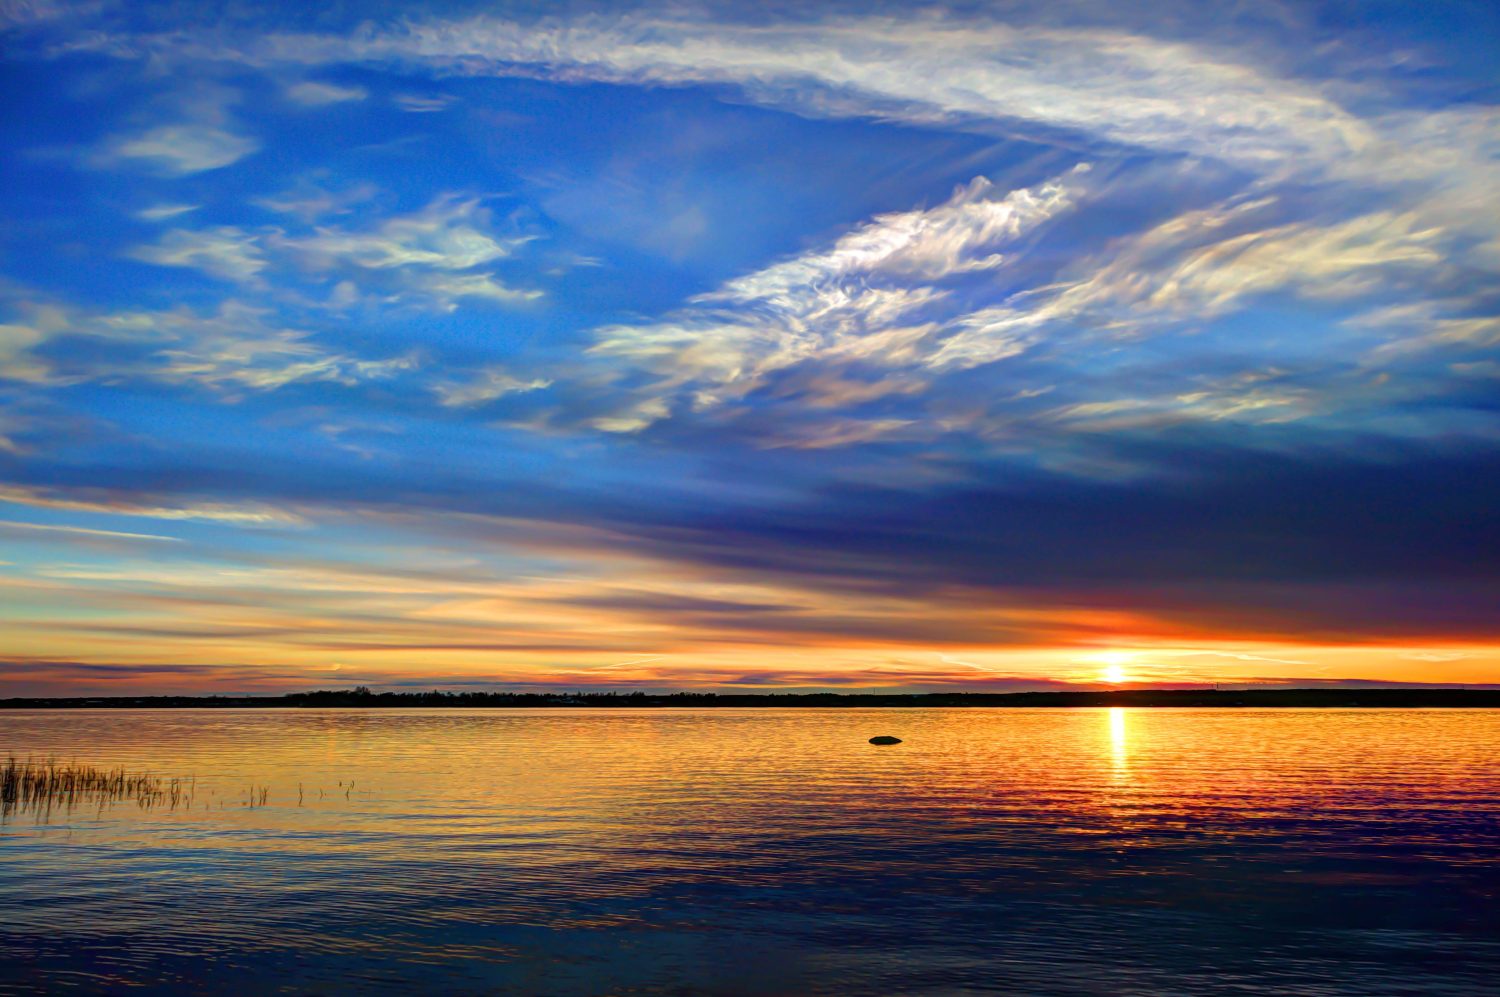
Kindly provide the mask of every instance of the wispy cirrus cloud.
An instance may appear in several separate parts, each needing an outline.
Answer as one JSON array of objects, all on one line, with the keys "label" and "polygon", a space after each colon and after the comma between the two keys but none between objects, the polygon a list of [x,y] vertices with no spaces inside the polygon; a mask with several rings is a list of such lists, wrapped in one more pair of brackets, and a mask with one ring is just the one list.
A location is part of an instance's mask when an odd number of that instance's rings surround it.
[{"label": "wispy cirrus cloud", "polygon": [[[22,331],[12,373],[30,371],[31,381],[60,384],[144,382],[190,385],[222,392],[274,390],[296,382],[331,382],[347,386],[387,377],[415,366],[410,355],[366,360],[320,345],[309,331],[274,325],[267,310],[228,299],[209,315],[189,309],[93,313],[50,309],[32,326],[0,327]],[[89,343],[112,348],[103,352],[87,347]]]},{"label": "wispy cirrus cloud", "polygon": [[347,264],[366,269],[383,269],[411,266],[457,271],[467,270],[508,257],[530,237],[518,235],[501,238],[486,230],[489,213],[476,198],[443,197],[415,213],[388,218],[372,229],[319,227],[309,236],[285,238],[278,246],[301,257],[310,268],[327,269]]},{"label": "wispy cirrus cloud", "polygon": [[135,212],[135,217],[148,222],[163,222],[199,209],[198,205],[175,203],[160,203]]},{"label": "wispy cirrus cloud", "polygon": [[[637,386],[586,424],[611,432],[637,432],[679,410],[710,414],[767,386],[771,374],[818,365],[831,368],[802,384],[837,383],[891,398],[929,374],[945,375],[1028,355],[1040,345],[1161,336],[1283,292],[1325,302],[1375,294],[1395,274],[1411,285],[1437,285],[1456,261],[1494,270],[1480,237],[1500,220],[1484,192],[1494,187],[1500,118],[1478,105],[1421,114],[1395,104],[1394,84],[1368,73],[1359,84],[1295,73],[1250,43],[1153,35],[1160,22],[1139,29],[1024,17],[1007,24],[978,15],[838,17],[782,24],[645,11],[528,21],[482,16],[458,20],[427,18],[347,36],[283,33],[207,48],[191,35],[115,35],[105,47],[116,54],[233,62],[256,67],[360,65],[420,68],[435,74],[537,76],[562,82],[604,81],[634,87],[733,86],[754,101],[808,115],[895,120],[937,128],[1028,135],[1115,157],[1130,150],[1219,161],[1251,181],[1246,193],[1212,208],[1190,210],[1039,282],[1035,273],[1006,286],[1002,304],[964,302],[946,284],[955,277],[1009,269],[1005,253],[970,254],[963,238],[989,239],[981,224],[964,237],[942,227],[976,225],[957,199],[947,220],[931,210],[906,215],[925,231],[902,234],[893,214],[852,231],[821,259],[816,253],[750,273],[654,323],[603,327],[592,354],[621,367],[614,380]],[[453,223],[442,246],[414,215],[380,230],[325,231],[284,241],[310,268],[429,268],[408,278],[405,288],[448,310],[467,300],[519,303],[538,297],[487,274],[441,275],[501,259],[496,244]],[[1179,413],[1315,412],[1317,405],[1289,394],[1204,407],[1200,385],[1184,385],[1149,404],[1186,397]],[[1341,191],[1314,220],[1281,211],[1282,195],[1317,185]],[[862,381],[833,368],[842,363],[909,369],[896,391],[883,375]],[[840,428],[795,434],[854,442],[885,435],[857,428],[844,416]],[[852,275],[881,253],[876,286],[852,291]],[[1074,398],[1064,406],[1125,406],[1131,401],[1106,388],[1106,397]],[[878,425],[895,428],[926,417],[886,411]],[[463,209],[455,203],[429,206],[427,215]],[[881,246],[883,238],[912,240],[904,249]],[[1379,188],[1384,205],[1372,211],[1368,191]],[[1015,395],[1051,385],[1019,384]]]},{"label": "wispy cirrus cloud", "polygon": [[457,98],[447,94],[424,94],[402,93],[393,96],[392,100],[400,109],[409,113],[423,114],[440,112],[449,108],[456,102]]},{"label": "wispy cirrus cloud", "polygon": [[253,138],[218,127],[194,123],[159,125],[140,133],[116,137],[108,142],[95,158],[97,165],[133,165],[170,177],[184,176],[227,167],[258,151],[261,144]]},{"label": "wispy cirrus cloud", "polygon": [[294,103],[308,107],[323,107],[342,103],[362,101],[368,97],[368,91],[362,86],[348,86],[322,81],[309,80],[290,85],[285,91],[286,97]]},{"label": "wispy cirrus cloud", "polygon": [[[1308,161],[1323,165],[1375,141],[1366,125],[1312,85],[1270,75],[1225,53],[1117,30],[1006,25],[980,19],[869,17],[787,24],[734,23],[644,12],[526,23],[487,16],[452,21],[428,20],[352,37],[281,34],[245,44],[226,56],[263,64],[403,61],[471,74],[548,73],[565,80],[605,80],[633,85],[740,84],[756,99],[829,115],[898,116],[924,123],[977,127],[1000,121],[1033,121],[1093,134],[1123,144],[1231,157],[1254,164]],[[115,39],[116,46],[155,48],[171,40]]]},{"label": "wispy cirrus cloud", "polygon": [[550,387],[553,382],[542,378],[522,379],[499,367],[493,367],[476,372],[468,378],[435,384],[434,389],[444,407],[459,408],[485,404],[507,395],[537,391]]},{"label": "wispy cirrus cloud", "polygon": [[183,501],[158,504],[141,495],[105,487],[60,489],[14,484],[0,485],[0,502],[53,510],[131,516],[168,520],[204,520],[246,526],[290,526],[302,524],[306,521],[294,511],[261,503],[232,503],[208,501]]},{"label": "wispy cirrus cloud", "polygon": [[634,86],[734,85],[754,100],[812,115],[896,119],[940,127],[1007,132],[1031,126],[1119,146],[1220,159],[1256,173],[1428,185],[1426,193],[1482,209],[1482,181],[1494,178],[1495,117],[1490,108],[1356,112],[1348,104],[1380,104],[1377,79],[1356,90],[1338,81],[1287,75],[1249,43],[1156,37],[1152,31],[1018,19],[1010,24],[980,16],[844,16],[786,24],[712,20],[650,10],[528,22],[484,15],[458,20],[418,19],[394,28],[348,36],[283,33],[212,49],[181,36],[125,36],[100,40],[109,51],[244,61],[254,65],[399,64],[464,75],[539,75],[567,82],[605,81]]},{"label": "wispy cirrus cloud", "polygon": [[312,179],[303,177],[285,191],[255,199],[254,204],[276,213],[291,215],[308,224],[333,216],[346,215],[377,197],[380,189],[372,183],[364,182],[337,189],[330,189]]},{"label": "wispy cirrus cloud", "polygon": [[[153,265],[197,270],[216,279],[255,286],[288,285],[288,274],[295,272],[323,280],[346,281],[356,294],[362,289],[378,295],[401,294],[449,311],[465,298],[516,305],[543,297],[537,288],[514,288],[483,267],[511,257],[534,237],[524,234],[494,232],[491,214],[477,199],[446,196],[415,212],[392,215],[369,227],[313,224],[310,231],[290,231],[276,226],[250,230],[234,226],[169,229],[154,242],[129,247],[126,257]],[[258,201],[264,207],[311,221],[345,213],[352,206],[376,196],[368,184],[335,194],[309,187]]]},{"label": "wispy cirrus cloud", "polygon": [[0,532],[8,530],[24,534],[30,532],[49,534],[64,534],[88,540],[132,540],[180,543],[182,538],[161,535],[53,524],[43,524],[0,519]]},{"label": "wispy cirrus cloud", "polygon": [[[705,409],[758,388],[768,374],[806,361],[862,361],[900,366],[919,356],[937,327],[932,318],[945,295],[944,280],[999,268],[1007,259],[1001,249],[1073,206],[1088,168],[1080,166],[1066,175],[1030,188],[1001,192],[986,178],[979,177],[934,208],[882,215],[840,237],[830,248],[807,253],[728,282],[718,290],[698,296],[689,308],[653,325],[609,327],[599,330],[593,355],[628,360],[662,376],[653,390],[662,393],[689,390],[693,407]],[[638,419],[622,424],[632,430],[646,423]]]},{"label": "wispy cirrus cloud", "polygon": [[207,229],[173,229],[163,234],[157,242],[133,247],[125,253],[130,258],[159,266],[192,268],[219,279],[235,282],[251,282],[266,268],[267,261],[257,236],[236,227],[224,226]]},{"label": "wispy cirrus cloud", "polygon": [[1447,265],[1442,230],[1420,227],[1415,215],[1377,212],[1338,222],[1275,222],[1275,199],[1261,198],[1187,212],[1072,264],[1086,275],[1017,294],[1006,304],[987,307],[968,315],[928,362],[937,367],[972,367],[1014,355],[1022,345],[1059,330],[1092,330],[1092,337],[1130,338],[1179,328],[1186,323],[1200,323],[1240,308],[1258,296],[1286,290],[1319,300],[1352,299],[1402,270],[1429,273]]},{"label": "wispy cirrus cloud", "polygon": [[31,349],[46,339],[46,331],[34,324],[0,324],[0,379],[13,381],[34,382],[45,381],[49,375],[49,367],[46,362],[33,354]]}]

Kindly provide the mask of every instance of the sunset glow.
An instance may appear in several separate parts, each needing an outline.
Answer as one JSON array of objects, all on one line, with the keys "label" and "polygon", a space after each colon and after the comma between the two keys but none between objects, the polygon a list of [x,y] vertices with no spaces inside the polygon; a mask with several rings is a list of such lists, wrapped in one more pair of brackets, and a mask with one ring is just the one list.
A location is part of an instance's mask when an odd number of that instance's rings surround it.
[{"label": "sunset glow", "polygon": [[0,4],[5,102],[0,227],[0,696],[337,688],[903,690],[1500,683],[1500,211],[1493,21],[1444,9],[1383,15],[1182,5],[826,6],[783,17],[766,7],[417,4],[327,10],[267,2],[225,15],[189,4]]}]

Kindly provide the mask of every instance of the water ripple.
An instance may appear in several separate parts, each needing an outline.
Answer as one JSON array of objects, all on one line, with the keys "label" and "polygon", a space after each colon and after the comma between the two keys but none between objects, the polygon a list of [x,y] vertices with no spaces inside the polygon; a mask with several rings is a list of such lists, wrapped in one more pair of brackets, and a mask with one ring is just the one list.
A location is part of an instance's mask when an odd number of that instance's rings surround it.
[{"label": "water ripple", "polygon": [[[0,713],[0,751],[196,778],[191,808],[93,807],[0,825],[0,993],[221,990],[229,979],[240,992],[507,992],[548,994],[733,994],[848,993],[1471,995],[1500,974],[1500,711],[888,710],[884,711],[268,711]],[[866,738],[887,731],[904,738],[899,748],[872,748]]]}]

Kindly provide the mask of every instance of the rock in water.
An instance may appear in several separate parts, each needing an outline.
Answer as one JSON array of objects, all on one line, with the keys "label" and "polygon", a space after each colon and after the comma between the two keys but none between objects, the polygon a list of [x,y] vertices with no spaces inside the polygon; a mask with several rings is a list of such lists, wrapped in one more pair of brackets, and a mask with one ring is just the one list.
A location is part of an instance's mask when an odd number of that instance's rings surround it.
[{"label": "rock in water", "polygon": [[869,743],[875,745],[892,745],[902,743],[901,739],[893,736],[883,735],[870,738]]}]

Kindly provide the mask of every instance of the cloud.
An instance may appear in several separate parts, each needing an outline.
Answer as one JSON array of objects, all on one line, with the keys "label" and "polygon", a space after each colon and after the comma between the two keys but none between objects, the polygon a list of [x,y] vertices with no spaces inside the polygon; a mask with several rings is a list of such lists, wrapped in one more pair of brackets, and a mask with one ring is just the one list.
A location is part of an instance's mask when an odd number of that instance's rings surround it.
[{"label": "cloud", "polygon": [[764,302],[785,307],[798,307],[790,298],[806,290],[850,283],[871,274],[938,280],[954,275],[998,268],[1006,259],[993,249],[1011,242],[1072,205],[1078,195],[1078,181],[1090,170],[1086,164],[1034,188],[1000,192],[988,178],[977,177],[937,207],[881,215],[838,239],[828,251],[806,254],[729,283],[719,291],[704,296],[699,300],[743,303]]},{"label": "cloud", "polygon": [[[605,81],[640,87],[728,85],[755,101],[812,116],[859,117],[1031,138],[1117,161],[1127,150],[1173,157],[1201,173],[1205,162],[1225,163],[1245,192],[1207,208],[1188,208],[1142,233],[1112,238],[1103,248],[1065,250],[1076,262],[1058,274],[1017,267],[1019,253],[1004,247],[1037,227],[1032,216],[1071,208],[1086,185],[1077,174],[1002,197],[979,181],[938,208],[882,215],[827,248],[747,274],[650,323],[614,324],[598,330],[591,383],[614,384],[615,395],[582,415],[583,424],[633,433],[671,416],[745,420],[744,401],[760,392],[782,407],[815,409],[864,394],[867,408],[855,421],[866,428],[914,421],[950,430],[993,414],[898,410],[894,399],[921,395],[908,389],[1002,361],[1055,360],[1063,351],[1178,334],[1285,293],[1328,306],[1377,295],[1396,283],[1412,295],[1427,295],[1468,265],[1492,274],[1500,254],[1485,249],[1498,216],[1485,194],[1495,187],[1500,114],[1478,105],[1412,111],[1388,75],[1368,74],[1358,82],[1298,77],[1249,38],[1243,44],[1195,42],[1166,18],[1121,17],[1137,28],[1009,22],[947,14],[750,22],[635,11],[522,22],[495,17],[418,20],[343,37],[283,32],[220,46],[216,56],[188,35],[116,37],[123,50],[236,60],[261,67],[366,64],[445,74],[539,76],[563,82]],[[475,205],[453,199],[377,229],[321,229],[311,237],[285,237],[285,248],[313,270],[432,270],[403,280],[404,290],[446,310],[465,298],[516,304],[536,295],[491,275],[440,276],[501,260],[512,246],[459,217]],[[1141,418],[1090,419],[1089,425],[1131,429],[1256,412],[1300,417],[1325,410],[1306,388],[1209,401],[1196,383],[1128,396],[1092,377],[1056,405],[1077,415],[1138,401]],[[1450,315],[1432,338],[1480,334],[1487,315]],[[848,425],[794,425],[788,438],[861,439]],[[839,385],[838,394],[790,393],[778,382],[795,376],[802,385]],[[1006,385],[1006,396],[1055,383],[1049,382]],[[1105,183],[1092,183],[1090,197],[1106,201]]]},{"label": "cloud", "polygon": [[134,369],[116,367],[114,377],[134,375],[168,383],[190,383],[218,389],[274,390],[299,381],[325,381],[351,386],[362,381],[382,379],[414,365],[409,357],[376,360],[360,359],[329,350],[317,344],[309,332],[267,324],[265,311],[231,301],[223,303],[214,315],[200,316],[186,310],[110,316],[100,324],[150,329],[151,337],[165,341]]},{"label": "cloud", "polygon": [[108,488],[58,490],[25,485],[0,484],[0,502],[64,511],[136,516],[169,520],[206,520],[246,526],[289,526],[303,524],[305,520],[295,512],[258,503],[190,502],[173,502],[169,504],[153,504],[137,495],[116,495]]},{"label": "cloud", "polygon": [[1403,269],[1426,273],[1447,265],[1441,230],[1419,228],[1417,215],[1376,212],[1329,224],[1310,221],[1266,225],[1276,200],[1262,197],[1185,212],[1138,235],[1125,238],[1072,265],[1087,275],[1020,292],[1007,303],[978,310],[955,323],[953,333],[924,362],[939,369],[976,367],[1015,355],[1050,333],[1092,329],[1091,339],[1128,339],[1205,321],[1238,309],[1259,296],[1289,289],[1311,299],[1330,301],[1358,298]]},{"label": "cloud", "polygon": [[164,203],[140,210],[134,213],[135,217],[144,221],[153,222],[165,221],[199,209],[199,205]]},{"label": "cloud", "polygon": [[513,288],[495,279],[492,275],[483,273],[468,273],[460,274],[437,273],[414,278],[411,283],[412,287],[427,295],[444,307],[451,309],[457,306],[457,299],[474,298],[509,304],[518,304],[536,300],[544,296],[541,290]]},{"label": "cloud", "polygon": [[466,407],[485,404],[507,395],[541,390],[550,387],[553,381],[545,379],[533,379],[527,380],[516,377],[503,368],[493,367],[476,372],[474,376],[464,381],[455,381],[437,384],[434,389],[444,407]]},{"label": "cloud", "polygon": [[[692,306],[652,325],[601,328],[592,355],[628,360],[662,377],[651,389],[663,393],[690,388],[695,409],[711,408],[759,387],[769,374],[804,362],[841,360],[900,365],[910,363],[936,327],[917,316],[932,310],[944,298],[943,281],[999,268],[1007,258],[999,250],[1073,206],[1086,166],[1034,187],[1003,192],[980,176],[934,208],[880,215],[839,238],[829,249],[806,253],[731,281],[693,300]],[[868,436],[868,429],[836,434],[851,438]]]},{"label": "cloud", "polygon": [[[1384,188],[1407,209],[1422,215],[1418,227],[1491,234],[1500,216],[1487,193],[1497,185],[1500,112],[1484,104],[1410,107],[1409,80],[1365,67],[1357,80],[1292,75],[1293,61],[1261,32],[1243,39],[1188,18],[1204,38],[1196,42],[1176,19],[1139,11],[1117,18],[1102,10],[1077,10],[1051,20],[1091,20],[1093,24],[1046,24],[1036,11],[1016,9],[1005,24],[991,18],[932,12],[774,21],[695,18],[667,11],[587,14],[529,22],[483,15],[459,20],[432,18],[341,36],[279,32],[227,44],[173,34],[102,37],[96,41],[115,54],[231,60],[258,66],[363,64],[424,68],[433,74],[541,76],[564,82],[604,81],[635,86],[729,85],[750,99],[806,115],[869,118],[1033,138],[1113,154],[1128,149],[1221,162],[1265,180]],[[1336,54],[1317,63],[1326,74],[1349,68]]]},{"label": "cloud", "polygon": [[254,199],[254,204],[280,214],[289,214],[309,223],[328,216],[345,214],[376,197],[380,191],[375,185],[368,183],[355,184],[340,190],[329,190],[315,182],[305,178],[300,180],[290,189],[275,195]]},{"label": "cloud", "polygon": [[[1204,647],[1232,639],[1366,644],[1498,639],[1492,539],[1475,518],[1500,470],[1496,456],[1421,457],[1416,450],[1365,459],[1294,458],[1244,451],[1180,448],[1157,457],[1174,475],[1103,483],[1005,465],[968,469],[942,484],[909,480],[826,482],[803,492],[762,485],[730,488],[710,501],[654,461],[647,486],[596,490],[587,483],[516,481],[494,477],[412,475],[409,466],[337,463],[295,454],[253,467],[194,466],[186,460],[81,470],[38,459],[21,472],[53,483],[9,485],[37,504],[83,511],[164,510],[287,509],[321,523],[355,525],[380,546],[380,561],[333,570],[277,554],[261,564],[181,570],[159,563],[82,567],[119,593],[172,582],[179,596],[229,605],[251,592],[255,606],[276,610],[286,645],[469,654],[504,646],[660,654],[730,644],[816,649],[829,646],[1074,646],[1133,637]],[[203,626],[242,626],[222,610],[205,604]],[[444,550],[473,560],[415,570]],[[773,478],[767,463],[755,462],[746,478]],[[187,626],[173,601],[171,625]],[[392,593],[405,593],[399,621]],[[405,535],[411,554],[390,547]],[[525,568],[508,566],[523,551]]]},{"label": "cloud", "polygon": [[219,279],[242,283],[252,282],[267,265],[264,253],[258,242],[258,237],[237,227],[224,226],[198,230],[174,229],[167,232],[155,243],[133,247],[124,254],[130,258],[155,265],[196,269]]},{"label": "cloud", "polygon": [[30,531],[71,535],[87,539],[122,540],[138,540],[181,543],[181,538],[151,534],[145,534],[62,525],[29,523],[9,520],[0,520],[0,531],[7,530],[22,532]]},{"label": "cloud", "polygon": [[[417,212],[393,216],[365,227],[317,225],[309,235],[286,235],[279,231],[265,232],[257,245],[315,275],[351,281],[340,295],[346,305],[365,288],[390,292],[450,312],[465,298],[517,306],[544,296],[539,289],[514,287],[478,268],[510,258],[534,236],[519,233],[499,234],[490,211],[477,199],[448,195],[437,198]],[[373,196],[373,191],[357,188],[341,195],[286,197],[261,203],[274,209],[313,215],[342,211],[344,205]]]},{"label": "cloud", "polygon": [[455,96],[445,94],[429,95],[404,93],[393,96],[393,101],[399,108],[409,113],[435,113],[445,110],[458,100]]},{"label": "cloud", "polygon": [[345,86],[319,81],[304,81],[288,87],[285,91],[286,97],[293,102],[308,107],[321,107],[341,103],[361,101],[368,97],[368,90],[359,86]]},{"label": "cloud", "polygon": [[1372,350],[1371,360],[1388,362],[1409,354],[1440,347],[1476,349],[1485,349],[1500,345],[1500,314],[1461,314],[1474,306],[1469,300],[1422,300],[1378,308],[1350,318],[1344,324],[1357,329],[1372,330],[1395,335]]},{"label": "cloud", "polygon": [[[21,456],[27,453],[30,449],[18,439],[34,427],[33,420],[17,413],[0,409],[0,453]],[[0,353],[0,361],[4,360],[3,353]]]},{"label": "cloud", "polygon": [[43,329],[28,325],[10,324],[0,324],[0,380],[7,380],[34,383],[46,382],[50,373],[50,366],[30,353],[31,349],[46,339],[46,334]]},{"label": "cloud", "polygon": [[[374,359],[358,358],[320,346],[311,332],[269,323],[269,311],[227,299],[213,313],[201,314],[187,308],[160,311],[60,312],[49,321],[45,331],[23,327],[29,334],[16,342],[30,352],[17,352],[13,371],[31,371],[35,380],[44,383],[67,383],[143,381],[170,384],[190,384],[223,392],[275,390],[297,382],[329,382],[350,386],[366,381],[382,379],[412,368],[416,362],[409,356]],[[106,352],[89,347],[89,343],[110,345]]]},{"label": "cloud", "polygon": [[961,126],[1021,119],[1092,134],[1109,141],[1158,149],[1228,157],[1256,165],[1302,159],[1325,165],[1370,143],[1370,129],[1312,85],[1274,76],[1223,53],[1115,30],[1016,26],[963,18],[878,16],[750,25],[633,12],[529,23],[482,16],[463,20],[412,22],[394,30],[367,32],[353,38],[282,34],[245,46],[238,56],[254,62],[409,62],[474,75],[542,72],[563,80],[598,80],[641,85],[738,84],[758,100],[811,113],[900,118]]},{"label": "cloud", "polygon": [[133,136],[116,138],[108,143],[98,158],[101,165],[136,164],[164,176],[182,176],[224,168],[258,151],[261,145],[254,139],[217,127],[192,123],[159,126]]},{"label": "cloud", "polygon": [[[671,415],[730,420],[757,446],[850,446],[890,438],[927,439],[949,432],[1028,434],[1040,454],[1067,433],[1159,431],[1176,425],[1231,420],[1265,425],[1326,415],[1370,403],[1371,388],[1353,383],[1335,358],[1323,358],[1321,371],[1270,337],[1232,345],[1183,339],[1212,321],[1291,293],[1322,307],[1344,307],[1396,286],[1419,296],[1442,286],[1454,272],[1452,238],[1411,212],[1373,211],[1345,219],[1287,221],[1281,198],[1239,196],[1188,211],[1084,251],[1068,246],[1062,273],[1048,270],[1055,246],[1028,261],[1026,248],[1047,236],[1049,223],[1084,200],[1098,209],[1150,194],[1152,189],[1095,180],[1081,166],[1048,182],[1006,193],[977,180],[937,207],[879,216],[833,243],[728,282],[654,324],[600,328],[590,358],[615,365],[635,387],[616,397],[611,415],[588,417],[595,428],[634,433]],[[956,374],[1004,361],[1011,365],[1000,390],[967,405],[940,394]],[[1492,318],[1427,322],[1432,340],[1487,342]],[[1100,350],[1110,350],[1109,376],[1087,371]],[[1394,316],[1361,319],[1349,328],[1398,324]],[[1034,400],[1061,383],[1066,387],[1046,408]],[[1200,371],[1167,360],[1200,354]],[[1150,338],[1177,337],[1171,347],[1145,347]]]},{"label": "cloud", "polygon": [[[282,269],[274,285],[288,290],[286,269],[296,267],[318,279],[340,278],[340,288],[330,301],[335,308],[353,305],[363,290],[420,301],[442,310],[453,310],[464,299],[519,305],[544,296],[539,289],[513,287],[478,267],[508,258],[534,237],[522,234],[501,235],[493,231],[491,214],[477,200],[444,195],[418,212],[392,216],[366,227],[314,225],[311,234],[288,234],[282,228],[245,229],[233,226],[168,230],[156,242],[131,247],[126,257],[160,266],[196,269],[218,279],[249,285],[266,285],[269,270]],[[378,193],[372,185],[361,184],[335,194],[306,183],[278,196],[258,200],[259,206],[311,220],[344,213]]]},{"label": "cloud", "polygon": [[51,0],[3,0],[0,4],[0,27],[18,27],[31,26],[64,17],[73,10],[72,5]]},{"label": "cloud", "polygon": [[516,236],[498,239],[480,228],[489,224],[490,215],[475,198],[441,197],[419,212],[390,218],[371,229],[319,227],[312,236],[279,240],[278,246],[300,256],[311,268],[326,269],[347,265],[374,270],[413,266],[445,270],[468,270],[509,256],[530,237]]},{"label": "cloud", "polygon": [[913,419],[867,419],[831,418],[806,426],[792,426],[779,433],[769,433],[759,438],[756,445],[769,449],[804,449],[811,450],[837,448],[878,441],[887,441],[900,438],[915,424]]},{"label": "cloud", "polygon": [[[1307,296],[1321,298],[1350,298],[1369,291],[1384,271],[1403,266],[1427,269],[1442,263],[1441,230],[1420,227],[1415,215],[1377,212],[1330,225],[1296,223],[1230,237],[1189,251],[1167,271],[1143,274],[1145,281],[1131,279],[1130,261],[1123,261],[1085,286],[1078,296],[1086,300],[1098,293],[1148,310],[1198,318],[1220,314],[1245,297],[1291,286]],[[1149,234],[1139,248],[1156,248]],[[1120,293],[1123,284],[1134,284],[1134,293]]]}]

